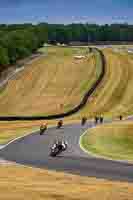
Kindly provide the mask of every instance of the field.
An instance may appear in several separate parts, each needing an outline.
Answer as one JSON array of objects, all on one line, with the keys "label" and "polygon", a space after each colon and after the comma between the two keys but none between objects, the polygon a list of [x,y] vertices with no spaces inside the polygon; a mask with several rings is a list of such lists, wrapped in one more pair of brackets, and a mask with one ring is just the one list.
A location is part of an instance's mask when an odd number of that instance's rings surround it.
[{"label": "field", "polygon": [[[133,77],[133,55],[125,53],[114,52],[110,49],[104,49],[103,52],[105,56],[106,62],[106,73],[104,78],[102,82],[96,90],[92,96],[91,101],[89,101],[89,103],[78,115],[85,115],[88,117],[93,117],[96,115],[102,115],[105,117],[113,118],[117,117],[121,114],[126,116],[132,114],[133,112],[133,95],[132,91]],[[75,119],[77,116],[77,114],[76,116],[75,114]]]},{"label": "field", "polygon": [[120,160],[124,160],[133,161],[133,123],[131,122],[126,121],[124,122],[115,122],[111,124],[108,124],[100,126],[97,127],[89,130],[87,134],[86,134],[82,137],[81,142],[84,148],[90,152],[91,152],[95,154],[100,155],[111,158]]},{"label": "field", "polygon": [[118,182],[114,182],[92,178],[83,177],[72,175],[65,174],[30,168],[10,165],[6,166],[1,164],[0,169],[1,173],[0,178],[0,192],[1,190],[0,198],[3,200],[22,200],[26,199],[39,200],[56,200],[54,199],[61,200],[89,200],[87,199],[94,200],[111,200],[115,199],[120,200],[132,200],[133,194],[133,184]]},{"label": "field", "polygon": [[[96,80],[97,76],[97,72],[95,62],[95,56],[88,53],[86,48],[81,48],[77,49],[71,48],[66,48],[50,47],[48,50],[48,56],[44,56],[28,65],[23,72],[19,73],[16,77],[9,81],[9,82],[5,89],[1,92],[0,96],[0,100],[1,104],[0,107],[0,111],[1,115],[45,115],[59,113],[66,111],[72,108],[79,103],[87,89],[91,87],[92,83]],[[73,57],[77,54],[86,55],[85,59],[78,60]]]}]

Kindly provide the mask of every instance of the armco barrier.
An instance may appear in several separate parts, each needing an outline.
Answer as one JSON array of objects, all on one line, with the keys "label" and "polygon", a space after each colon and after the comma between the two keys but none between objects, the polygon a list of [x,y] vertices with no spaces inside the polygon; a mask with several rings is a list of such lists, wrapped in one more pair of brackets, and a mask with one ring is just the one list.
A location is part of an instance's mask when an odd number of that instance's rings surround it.
[{"label": "armco barrier", "polygon": [[59,114],[55,114],[46,116],[0,116],[0,121],[28,121],[43,120],[47,120],[58,119],[70,116],[73,114],[74,114],[83,108],[86,104],[89,98],[95,90],[97,87],[101,82],[104,76],[105,72],[105,59],[103,53],[99,49],[95,48],[92,48],[95,50],[99,52],[101,59],[102,65],[102,69],[100,74],[98,78],[91,88],[86,92],[79,105],[75,106],[74,108],[67,112]]}]

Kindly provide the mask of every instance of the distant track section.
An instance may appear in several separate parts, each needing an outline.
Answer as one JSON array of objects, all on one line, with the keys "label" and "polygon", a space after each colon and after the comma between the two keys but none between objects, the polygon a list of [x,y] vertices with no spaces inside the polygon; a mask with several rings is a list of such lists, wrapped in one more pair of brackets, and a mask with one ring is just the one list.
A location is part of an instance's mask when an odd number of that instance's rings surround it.
[{"label": "distant track section", "polygon": [[102,67],[101,72],[97,80],[96,81],[88,91],[86,92],[79,105],[77,105],[72,109],[69,111],[64,113],[56,114],[45,116],[0,116],[0,121],[32,121],[43,120],[47,120],[58,119],[70,116],[76,113],[83,108],[86,104],[89,98],[95,90],[97,87],[101,82],[104,76],[105,72],[105,59],[103,54],[102,51],[96,48],[93,48],[93,50],[98,51],[99,54],[101,58],[101,64],[102,62],[101,67]]}]

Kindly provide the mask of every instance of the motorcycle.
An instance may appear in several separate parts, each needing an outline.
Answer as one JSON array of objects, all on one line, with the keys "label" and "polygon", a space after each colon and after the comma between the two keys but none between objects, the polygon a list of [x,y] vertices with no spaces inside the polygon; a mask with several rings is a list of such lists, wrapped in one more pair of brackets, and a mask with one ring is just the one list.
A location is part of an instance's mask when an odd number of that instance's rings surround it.
[{"label": "motorcycle", "polygon": [[66,150],[68,145],[67,142],[63,142],[60,144],[54,144],[53,147],[50,148],[50,155],[51,157],[55,157],[62,152]]},{"label": "motorcycle", "polygon": [[40,128],[40,135],[43,135],[44,133],[47,129],[47,127],[43,127],[45,128]]},{"label": "motorcycle", "polygon": [[57,148],[59,147],[54,147],[56,148],[51,148],[50,156],[52,157],[56,157],[60,152],[61,151]]},{"label": "motorcycle", "polygon": [[60,129],[63,125],[63,121],[61,119],[57,124],[57,129]]},{"label": "motorcycle", "polygon": [[86,116],[85,118],[84,116],[81,121],[81,125],[84,126],[87,120]]},{"label": "motorcycle", "polygon": [[69,144],[65,141],[63,141],[62,144],[62,151],[65,151],[67,149],[68,145]]}]

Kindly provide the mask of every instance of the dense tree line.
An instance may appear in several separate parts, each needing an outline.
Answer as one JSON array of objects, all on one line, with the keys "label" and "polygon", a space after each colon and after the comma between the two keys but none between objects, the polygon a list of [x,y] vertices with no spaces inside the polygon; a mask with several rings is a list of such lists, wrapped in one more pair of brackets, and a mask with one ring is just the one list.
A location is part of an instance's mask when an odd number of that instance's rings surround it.
[{"label": "dense tree line", "polygon": [[43,46],[44,43],[48,41],[48,30],[44,24],[43,23],[43,27],[41,24],[34,26],[36,25],[29,24],[25,24],[23,25],[7,25],[9,26],[4,25],[0,25],[0,71],[6,68],[11,64],[17,63],[15,62],[19,59],[25,58],[35,52],[39,47]]},{"label": "dense tree line", "polygon": [[104,25],[88,24],[72,24],[68,25],[48,25],[48,33],[49,31],[48,38],[50,42],[52,42],[69,43],[74,41],[87,42],[93,42],[104,41],[102,42],[109,41],[126,41],[130,42],[133,41],[133,25],[123,24],[115,24],[107,25],[109,24]]},{"label": "dense tree line", "polygon": [[73,42],[83,42],[85,43],[90,42],[94,43],[95,42],[99,42],[114,41],[121,42],[125,41],[129,42],[133,41],[133,25],[123,24],[100,25],[94,24],[71,24],[67,25],[61,24],[53,24],[41,23],[36,25],[30,24],[19,24],[9,25],[1,24],[0,27],[0,70],[2,70],[10,65],[15,63],[19,59],[27,57],[33,53],[46,42],[54,44],[59,43],[69,44]]}]

